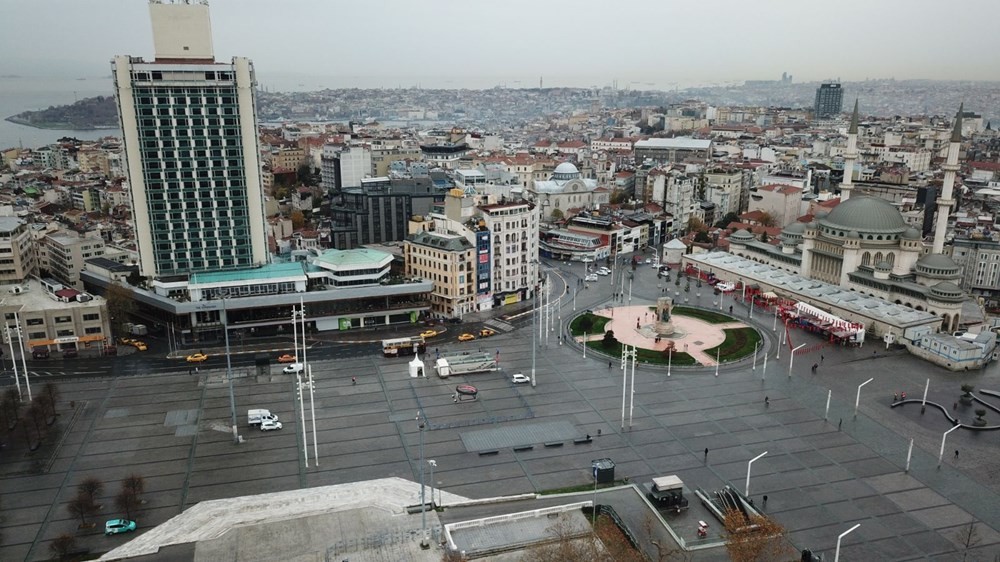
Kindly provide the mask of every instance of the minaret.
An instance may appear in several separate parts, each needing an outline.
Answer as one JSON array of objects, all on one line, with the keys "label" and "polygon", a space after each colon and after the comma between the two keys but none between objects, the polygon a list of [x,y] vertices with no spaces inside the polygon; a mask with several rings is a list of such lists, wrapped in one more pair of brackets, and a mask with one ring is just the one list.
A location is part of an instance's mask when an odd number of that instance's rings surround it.
[{"label": "minaret", "polygon": [[933,241],[932,252],[936,254],[942,254],[950,210],[956,201],[952,198],[956,173],[959,169],[958,159],[962,137],[962,116],[965,104],[961,104],[957,113],[945,163],[941,168],[945,171],[941,193],[937,200],[937,213],[935,233]]},{"label": "minaret", "polygon": [[840,194],[841,202],[847,201],[853,188],[852,184],[852,180],[854,165],[858,155],[856,148],[859,116],[858,115],[858,100],[856,99],[852,116],[847,135],[847,147],[844,156],[844,173],[842,182],[840,188]]}]

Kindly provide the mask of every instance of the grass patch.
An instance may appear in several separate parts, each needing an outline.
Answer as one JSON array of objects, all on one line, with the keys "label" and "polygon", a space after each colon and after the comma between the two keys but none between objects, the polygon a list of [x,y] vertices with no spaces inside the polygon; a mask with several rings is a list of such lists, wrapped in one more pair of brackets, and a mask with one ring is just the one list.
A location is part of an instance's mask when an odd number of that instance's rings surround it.
[{"label": "grass patch", "polygon": [[[594,489],[594,485],[592,481],[589,483],[576,486],[566,487],[539,491],[538,494],[543,495],[553,495],[593,491]],[[611,483],[606,483],[598,484],[598,489],[613,487],[629,484],[629,480],[627,479],[616,480]]]},{"label": "grass patch", "polygon": [[720,361],[724,362],[737,360],[752,354],[756,346],[761,339],[760,334],[753,328],[746,327],[742,328],[735,328],[723,330],[726,336],[724,342],[720,345],[709,349],[703,350],[705,354],[711,357],[715,357],[718,351]]},{"label": "grass patch", "polygon": [[691,317],[713,324],[718,324],[739,321],[728,315],[703,309],[681,306],[675,306],[672,310],[672,314]]},{"label": "grass patch", "polygon": [[[674,351],[671,358],[666,354],[659,351],[637,348],[637,359],[640,363],[644,363],[660,365],[669,365],[668,364],[679,366],[694,366],[699,364],[692,355],[682,352]],[[587,342],[589,348],[600,352],[610,356],[616,360],[620,360],[621,354],[621,344],[618,343],[610,349],[604,348],[602,340],[596,340]]]},{"label": "grass patch", "polygon": [[[611,319],[596,315],[588,312],[580,315],[573,319],[570,325],[571,334],[574,336],[582,336],[585,332],[591,334],[604,333],[604,327]],[[587,327],[589,324],[589,330]]]}]

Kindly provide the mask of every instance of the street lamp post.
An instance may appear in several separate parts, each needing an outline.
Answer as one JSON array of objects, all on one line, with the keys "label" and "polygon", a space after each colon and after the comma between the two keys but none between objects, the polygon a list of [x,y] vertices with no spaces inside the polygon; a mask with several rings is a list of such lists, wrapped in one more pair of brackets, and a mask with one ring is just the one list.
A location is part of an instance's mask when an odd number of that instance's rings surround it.
[{"label": "street lamp post", "polygon": [[533,310],[532,319],[533,323],[532,330],[532,349],[531,384],[533,388],[536,387],[536,352],[537,344],[535,339],[538,311],[538,306],[537,306],[539,298],[538,294],[540,286],[536,285],[535,295],[536,305]]},{"label": "street lamp post", "polygon": [[755,348],[753,356],[753,361],[752,370],[755,371],[756,369],[756,364],[758,352],[761,342],[759,341],[755,344]]},{"label": "street lamp post", "polygon": [[[15,381],[18,394],[18,399],[21,400],[22,398],[20,382],[20,378],[18,374],[17,361],[14,353],[13,338],[9,325],[5,325],[5,329],[11,355],[11,359],[13,368]],[[25,372],[25,378],[27,378],[27,374]]]},{"label": "street lamp post", "polygon": [[765,352],[762,368],[762,379],[760,380],[764,381],[765,380],[768,357]]},{"label": "street lamp post", "polygon": [[869,379],[862,383],[858,385],[854,413],[854,417],[856,418],[859,405],[860,396],[861,388],[867,384],[873,381],[873,378],[869,378]]},{"label": "street lamp post", "polygon": [[943,433],[939,455],[939,459],[937,467],[939,470],[943,460],[943,456],[946,440],[947,435],[953,431],[961,427],[961,425],[955,425],[955,426]]},{"label": "street lamp post", "polygon": [[420,465],[420,481],[421,491],[420,495],[421,507],[421,522],[422,526],[421,541],[421,548],[425,549],[429,548],[426,530],[426,506],[425,495],[424,464],[423,435],[425,426],[422,414],[418,411],[416,419],[419,423],[419,443]]},{"label": "street lamp post", "polygon": [[749,488],[751,469],[753,463],[767,454],[767,451],[766,451],[755,457],[748,462],[747,472],[745,484],[745,491],[744,495],[749,499]]},{"label": "street lamp post", "polygon": [[716,366],[715,373],[715,377],[719,377],[720,357],[721,345],[717,350]]},{"label": "street lamp post", "polygon": [[437,465],[435,459],[428,459],[427,463],[430,468],[430,493],[432,506],[434,503],[434,469]]},{"label": "street lamp post", "polygon": [[226,364],[231,412],[232,433],[235,445],[239,443],[233,383],[228,324],[227,302],[228,292],[222,295],[223,307],[223,320],[224,336],[226,352]]},{"label": "street lamp post", "polygon": [[839,557],[841,541],[843,537],[860,527],[860,522],[843,533],[839,535],[837,540],[835,554],[834,562],[839,562]]},{"label": "street lamp post", "polygon": [[798,346],[794,348],[790,351],[789,364],[788,377],[791,378],[792,373],[792,369],[794,357],[794,353],[806,345],[806,343],[803,343]]},{"label": "street lamp post", "polygon": [[670,377],[671,375],[672,357],[672,353],[673,347],[671,346],[668,350],[668,371],[667,376]]}]

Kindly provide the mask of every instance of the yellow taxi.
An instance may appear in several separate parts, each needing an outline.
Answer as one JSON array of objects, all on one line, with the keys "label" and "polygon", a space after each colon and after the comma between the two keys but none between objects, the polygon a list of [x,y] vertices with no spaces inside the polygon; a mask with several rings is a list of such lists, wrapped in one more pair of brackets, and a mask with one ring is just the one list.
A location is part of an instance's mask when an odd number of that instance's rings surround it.
[{"label": "yellow taxi", "polygon": [[278,357],[278,363],[293,363],[297,361],[297,356],[288,354],[284,354]]},{"label": "yellow taxi", "polygon": [[433,330],[429,330],[421,332],[420,336],[424,337],[425,338],[435,337],[437,334],[437,332]]},{"label": "yellow taxi", "polygon": [[496,334],[495,330],[490,329],[486,328],[481,330],[480,329],[479,336],[484,338],[489,337]]},{"label": "yellow taxi", "polygon": [[186,357],[186,362],[202,362],[207,360],[208,356],[204,354],[200,353],[196,353]]},{"label": "yellow taxi", "polygon": [[458,337],[458,341],[463,342],[475,340],[477,338],[472,334],[468,333],[464,333],[459,336]]}]

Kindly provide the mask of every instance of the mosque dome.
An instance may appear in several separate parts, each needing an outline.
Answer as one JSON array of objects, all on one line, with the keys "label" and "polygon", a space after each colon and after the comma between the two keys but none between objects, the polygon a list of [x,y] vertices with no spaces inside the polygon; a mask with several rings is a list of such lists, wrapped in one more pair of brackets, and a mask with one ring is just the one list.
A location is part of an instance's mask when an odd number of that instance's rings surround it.
[{"label": "mosque dome", "polygon": [[790,234],[803,234],[806,228],[806,224],[801,222],[796,221],[784,228],[782,232]]},{"label": "mosque dome", "polygon": [[902,238],[909,240],[921,240],[922,238],[921,232],[915,228],[910,227],[903,233]]},{"label": "mosque dome", "polygon": [[930,287],[930,294],[934,297],[945,300],[959,300],[963,298],[963,290],[953,283],[947,281],[943,281]]},{"label": "mosque dome", "polygon": [[900,212],[889,202],[881,198],[866,196],[857,196],[839,204],[825,217],[819,220],[820,225],[830,230],[838,231],[855,231],[868,234],[900,234],[908,228]]},{"label": "mosque dome", "polygon": [[935,277],[957,277],[960,271],[959,266],[950,258],[941,254],[928,254],[921,257],[915,264],[915,269],[918,274]]},{"label": "mosque dome", "polygon": [[569,162],[563,162],[556,167],[553,173],[552,180],[568,180],[577,179],[580,177],[580,173],[576,166]]},{"label": "mosque dome", "polygon": [[734,232],[729,236],[730,240],[739,243],[747,242],[754,239],[754,237],[751,233],[744,229],[741,229]]}]

